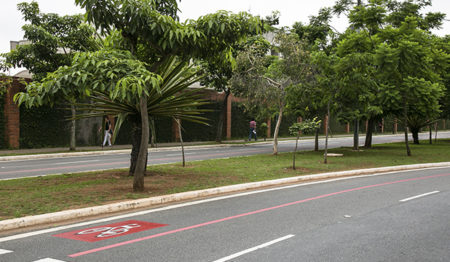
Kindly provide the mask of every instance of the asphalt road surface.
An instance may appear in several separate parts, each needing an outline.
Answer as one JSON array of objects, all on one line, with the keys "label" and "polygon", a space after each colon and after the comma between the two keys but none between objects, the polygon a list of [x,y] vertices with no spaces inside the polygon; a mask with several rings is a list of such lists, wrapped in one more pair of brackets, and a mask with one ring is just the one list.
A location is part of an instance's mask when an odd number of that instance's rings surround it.
[{"label": "asphalt road surface", "polygon": [[[123,168],[128,168],[130,164],[130,153],[119,153],[112,155],[97,155],[55,158],[32,160],[10,161],[0,161],[0,180],[7,179],[38,176],[53,174],[71,173],[89,171]],[[241,156],[261,154],[270,154],[273,148],[272,143],[257,143],[238,146],[201,148],[187,147],[185,153],[186,161],[190,161]],[[173,150],[165,150],[158,152],[149,152],[148,165],[181,162],[181,150],[175,149]],[[353,146],[353,137],[337,137],[329,139],[329,148],[348,147]],[[386,143],[404,141],[404,135],[382,135],[373,137],[373,144]],[[295,144],[295,140],[279,141],[279,152],[290,152],[294,150]],[[314,142],[311,138],[307,140],[300,140],[299,145],[299,150],[313,150],[314,146]],[[450,132],[439,132],[437,138],[446,138],[450,137]],[[422,143],[427,143],[428,133],[421,134]],[[321,150],[324,146],[324,139],[320,139],[319,143]],[[360,144],[364,145],[364,137],[360,137]]]},{"label": "asphalt road surface", "polygon": [[15,235],[0,237],[0,261],[10,262],[103,261],[123,261],[206,262],[245,261],[269,262],[277,261],[367,261],[450,261],[450,168],[441,168],[337,179],[261,190],[173,205],[110,218]]}]

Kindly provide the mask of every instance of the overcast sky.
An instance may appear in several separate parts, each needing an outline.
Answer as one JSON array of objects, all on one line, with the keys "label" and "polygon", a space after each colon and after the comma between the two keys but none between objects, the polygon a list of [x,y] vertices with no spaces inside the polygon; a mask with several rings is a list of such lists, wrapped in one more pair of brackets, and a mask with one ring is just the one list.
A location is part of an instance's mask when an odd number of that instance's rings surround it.
[{"label": "overcast sky", "polygon": [[[316,15],[318,10],[322,7],[332,6],[336,0],[236,0],[182,0],[179,7],[182,13],[180,15],[181,19],[191,18],[195,19],[202,15],[214,12],[218,10],[227,10],[235,12],[244,11],[248,11],[254,15],[258,15],[265,16],[271,14],[272,11],[277,10],[281,12],[280,24],[284,26],[290,26],[297,21],[307,22],[309,16]],[[17,9],[17,4],[21,2],[31,2],[31,0],[0,0],[0,53],[9,52],[9,40],[19,40],[23,38],[23,33],[21,28],[24,23],[21,15]],[[61,15],[80,13],[84,12],[74,4],[74,0],[36,0],[39,4],[41,12],[48,13],[57,13]],[[433,7],[428,10],[443,12],[447,14],[447,20],[450,19],[450,0],[433,0]],[[333,25],[338,31],[343,31],[346,26],[345,20],[343,18],[334,20]],[[436,33],[440,35],[450,34],[450,21],[446,21],[443,28]]]}]

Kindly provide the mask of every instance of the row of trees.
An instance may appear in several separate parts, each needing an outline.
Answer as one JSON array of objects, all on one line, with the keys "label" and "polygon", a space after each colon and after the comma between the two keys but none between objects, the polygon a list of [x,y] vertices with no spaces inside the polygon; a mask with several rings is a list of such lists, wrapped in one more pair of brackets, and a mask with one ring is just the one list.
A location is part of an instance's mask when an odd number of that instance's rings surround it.
[{"label": "row of trees", "polygon": [[[402,123],[405,131],[406,153],[412,155],[408,143],[408,129],[412,132],[414,142],[418,143],[418,134],[421,128],[430,125],[441,117],[448,117],[449,82],[450,50],[449,36],[441,37],[432,34],[431,30],[441,27],[445,15],[441,13],[429,13],[424,15],[420,12],[427,6],[431,5],[431,1],[417,0],[404,1],[388,0],[353,1],[341,0],[332,8],[321,9],[318,15],[311,17],[309,24],[296,23],[292,28],[284,28],[276,32],[274,45],[270,46],[265,39],[260,37],[247,43],[247,48],[237,56],[237,68],[231,80],[232,90],[241,96],[248,98],[247,106],[260,114],[264,118],[275,112],[279,115],[274,136],[274,154],[277,154],[277,133],[284,111],[307,118],[320,117],[335,115],[341,122],[354,122],[355,131],[354,140],[354,149],[358,150],[359,139],[358,134],[360,120],[367,120],[369,126],[365,146],[370,148],[374,124],[389,115],[394,116]],[[336,34],[330,23],[333,14],[347,14],[349,21],[349,27],[343,34]],[[277,56],[268,55],[267,50],[276,50]]]},{"label": "row of trees", "polygon": [[[406,132],[410,128],[413,133],[438,118],[444,104],[448,114],[450,97],[443,87],[449,83],[449,39],[431,35],[430,30],[441,25],[444,15],[439,13],[420,14],[421,10],[432,2],[423,0],[401,2],[393,0],[370,0],[366,3],[341,0],[332,8],[324,8],[306,24],[297,23],[291,28],[275,29],[279,16],[278,12],[264,19],[245,13],[235,14],[223,11],[180,23],[177,0],[75,0],[77,4],[86,10],[86,15],[60,17],[54,14],[41,14],[36,2],[19,4],[19,9],[30,24],[24,27],[25,37],[31,42],[5,55],[7,66],[24,66],[32,72],[35,81],[27,86],[27,92],[16,95],[16,101],[29,107],[68,101],[74,115],[73,119],[109,115],[117,115],[116,136],[126,119],[131,125],[133,143],[129,174],[134,176],[134,191],[144,191],[144,177],[147,163],[149,134],[153,117],[163,116],[206,124],[199,107],[205,103],[196,92],[186,89],[193,83],[199,81],[224,92],[226,99],[230,93],[247,99],[246,107],[263,119],[278,115],[274,138],[274,152],[276,155],[279,128],[285,112],[309,118],[336,115],[342,122],[355,121],[355,139],[357,139],[358,122],[362,119],[368,119],[371,126],[378,119],[386,115],[394,115],[403,120]],[[348,14],[350,28],[342,34],[335,32],[330,22],[333,14]],[[275,41],[269,43],[260,33],[272,32]],[[218,124],[217,141],[221,140],[222,125]]]},{"label": "row of trees", "polygon": [[[5,55],[7,64],[27,67],[35,76],[35,81],[27,86],[27,92],[17,94],[16,102],[31,107],[74,99],[73,105],[77,107],[78,113],[75,118],[109,115],[118,116],[115,131],[116,136],[126,118],[132,125],[132,149],[130,165],[130,175],[134,176],[133,189],[137,191],[144,191],[144,177],[147,165],[150,119],[160,116],[171,117],[177,120],[184,120],[205,123],[207,119],[200,116],[202,110],[197,108],[205,103],[196,92],[186,90],[193,83],[200,80],[199,68],[191,65],[193,60],[203,63],[215,63],[220,60],[231,61],[233,56],[233,46],[249,35],[261,33],[263,29],[263,23],[261,19],[244,12],[236,14],[222,11],[184,22],[180,22],[177,15],[179,8],[176,0],[75,0],[77,4],[86,10],[85,21],[81,16],[69,17],[41,14],[36,2],[19,4],[19,8],[37,36],[35,42],[32,34],[25,35],[32,43]],[[83,34],[92,44],[85,48],[67,46],[65,42],[56,42],[66,37],[74,40],[77,36],[72,36],[80,28],[86,28]],[[76,23],[66,25],[58,21],[63,21],[76,19]],[[57,52],[60,47],[65,47],[66,53]],[[33,61],[27,62],[28,57],[32,57]]]}]

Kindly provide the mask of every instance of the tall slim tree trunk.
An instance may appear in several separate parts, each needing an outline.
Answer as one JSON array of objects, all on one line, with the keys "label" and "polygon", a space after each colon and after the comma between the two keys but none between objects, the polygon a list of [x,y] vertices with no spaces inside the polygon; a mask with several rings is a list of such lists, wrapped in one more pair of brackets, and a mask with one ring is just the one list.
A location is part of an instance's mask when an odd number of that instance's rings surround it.
[{"label": "tall slim tree trunk", "polygon": [[324,159],[324,164],[327,164],[328,145],[328,138],[329,134],[328,130],[329,130],[328,128],[330,116],[330,101],[328,101],[327,106],[327,113],[328,117],[326,119],[327,123],[325,123],[326,125],[326,133],[325,142]]},{"label": "tall slim tree trunk", "polygon": [[142,129],[140,145],[138,157],[136,164],[136,168],[134,173],[133,190],[136,192],[144,192],[144,180],[145,172],[147,165],[148,146],[149,134],[149,124],[147,104],[147,94],[142,94],[140,101],[140,109]]},{"label": "tall slim tree trunk", "polygon": [[219,144],[222,140],[223,129],[223,125],[225,120],[225,114],[226,114],[228,98],[230,94],[230,90],[228,88],[225,92],[225,96],[221,110],[218,123],[216,135],[216,142],[219,142]]},{"label": "tall slim tree trunk", "polygon": [[315,144],[314,151],[319,151],[319,138],[320,128],[317,128],[315,132]]},{"label": "tall slim tree trunk", "polygon": [[154,119],[153,117],[148,120],[150,121],[149,123],[150,125],[151,137],[150,139],[151,145],[152,148],[157,147],[156,138],[156,128]]},{"label": "tall slim tree trunk", "polygon": [[182,135],[181,121],[178,119],[176,119],[176,120],[178,127],[179,136],[181,145],[182,153],[182,166],[185,167],[185,158],[184,145]]},{"label": "tall slim tree trunk", "polygon": [[365,143],[365,148],[371,148],[372,146],[372,142],[373,130],[375,126],[375,122],[373,118],[369,118],[368,123],[368,127],[366,132]]},{"label": "tall slim tree trunk", "polygon": [[437,143],[437,139],[438,129],[438,124],[436,121],[435,126],[435,143]]},{"label": "tall slim tree trunk", "polygon": [[408,117],[407,105],[404,105],[403,111],[404,115],[404,129],[405,139],[405,143],[407,154],[407,156],[411,156],[411,151],[409,146],[408,135],[408,126],[407,115]]},{"label": "tall slim tree trunk", "polygon": [[355,119],[354,124],[354,135],[353,150],[359,150],[359,119]]},{"label": "tall slim tree trunk", "polygon": [[432,126],[430,123],[429,128],[429,144],[432,144],[432,133],[433,129],[432,131]]},{"label": "tall slim tree trunk", "polygon": [[274,133],[273,150],[273,154],[276,155],[278,154],[278,136],[281,123],[283,112],[283,107],[285,106],[281,106],[279,110],[279,114],[276,125]]},{"label": "tall slim tree trunk", "polygon": [[71,115],[72,117],[70,129],[70,151],[75,151],[76,149],[76,120],[74,119],[76,115],[76,109],[74,105],[72,103],[71,108]]},{"label": "tall slim tree trunk", "polygon": [[296,170],[295,163],[295,159],[298,147],[298,141],[300,136],[299,133],[297,135],[295,148],[293,156],[293,170]]}]

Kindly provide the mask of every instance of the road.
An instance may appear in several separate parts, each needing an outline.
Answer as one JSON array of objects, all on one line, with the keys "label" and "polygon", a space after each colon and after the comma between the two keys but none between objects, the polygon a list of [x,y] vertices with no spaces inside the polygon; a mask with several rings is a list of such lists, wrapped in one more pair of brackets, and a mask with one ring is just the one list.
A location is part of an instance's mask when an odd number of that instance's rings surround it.
[{"label": "road", "polygon": [[[129,153],[119,153],[112,155],[97,155],[55,158],[33,160],[7,161],[0,162],[0,180],[27,177],[40,176],[44,175],[113,169],[129,167],[129,161],[130,157]],[[272,143],[257,143],[255,144],[248,144],[240,146],[199,148],[192,147],[186,148],[186,161],[191,161],[209,159],[262,154],[270,154],[272,151]],[[172,150],[164,150],[157,152],[150,152],[148,161],[149,165],[157,164],[181,162],[181,152],[177,149]],[[348,147],[353,145],[353,137],[337,137],[329,139],[329,148]],[[398,135],[389,135],[373,136],[373,144],[386,143],[404,141],[404,136],[400,134]],[[279,152],[290,152],[294,150],[295,145],[295,141],[279,141]],[[311,138],[307,140],[300,140],[299,147],[300,150],[312,150],[315,144]],[[450,132],[439,132],[437,138],[446,138],[450,137]],[[420,138],[425,141],[429,134],[423,133]],[[321,139],[319,143],[321,150],[324,146],[324,139]],[[364,137],[360,137],[360,144],[364,144]]]},{"label": "road", "polygon": [[156,261],[172,262],[183,261],[234,262],[253,261],[262,262],[277,261],[449,261],[450,253],[450,168],[441,168],[337,179],[261,190],[173,205],[110,218],[15,235],[0,237],[0,261],[16,262],[95,261]]}]

